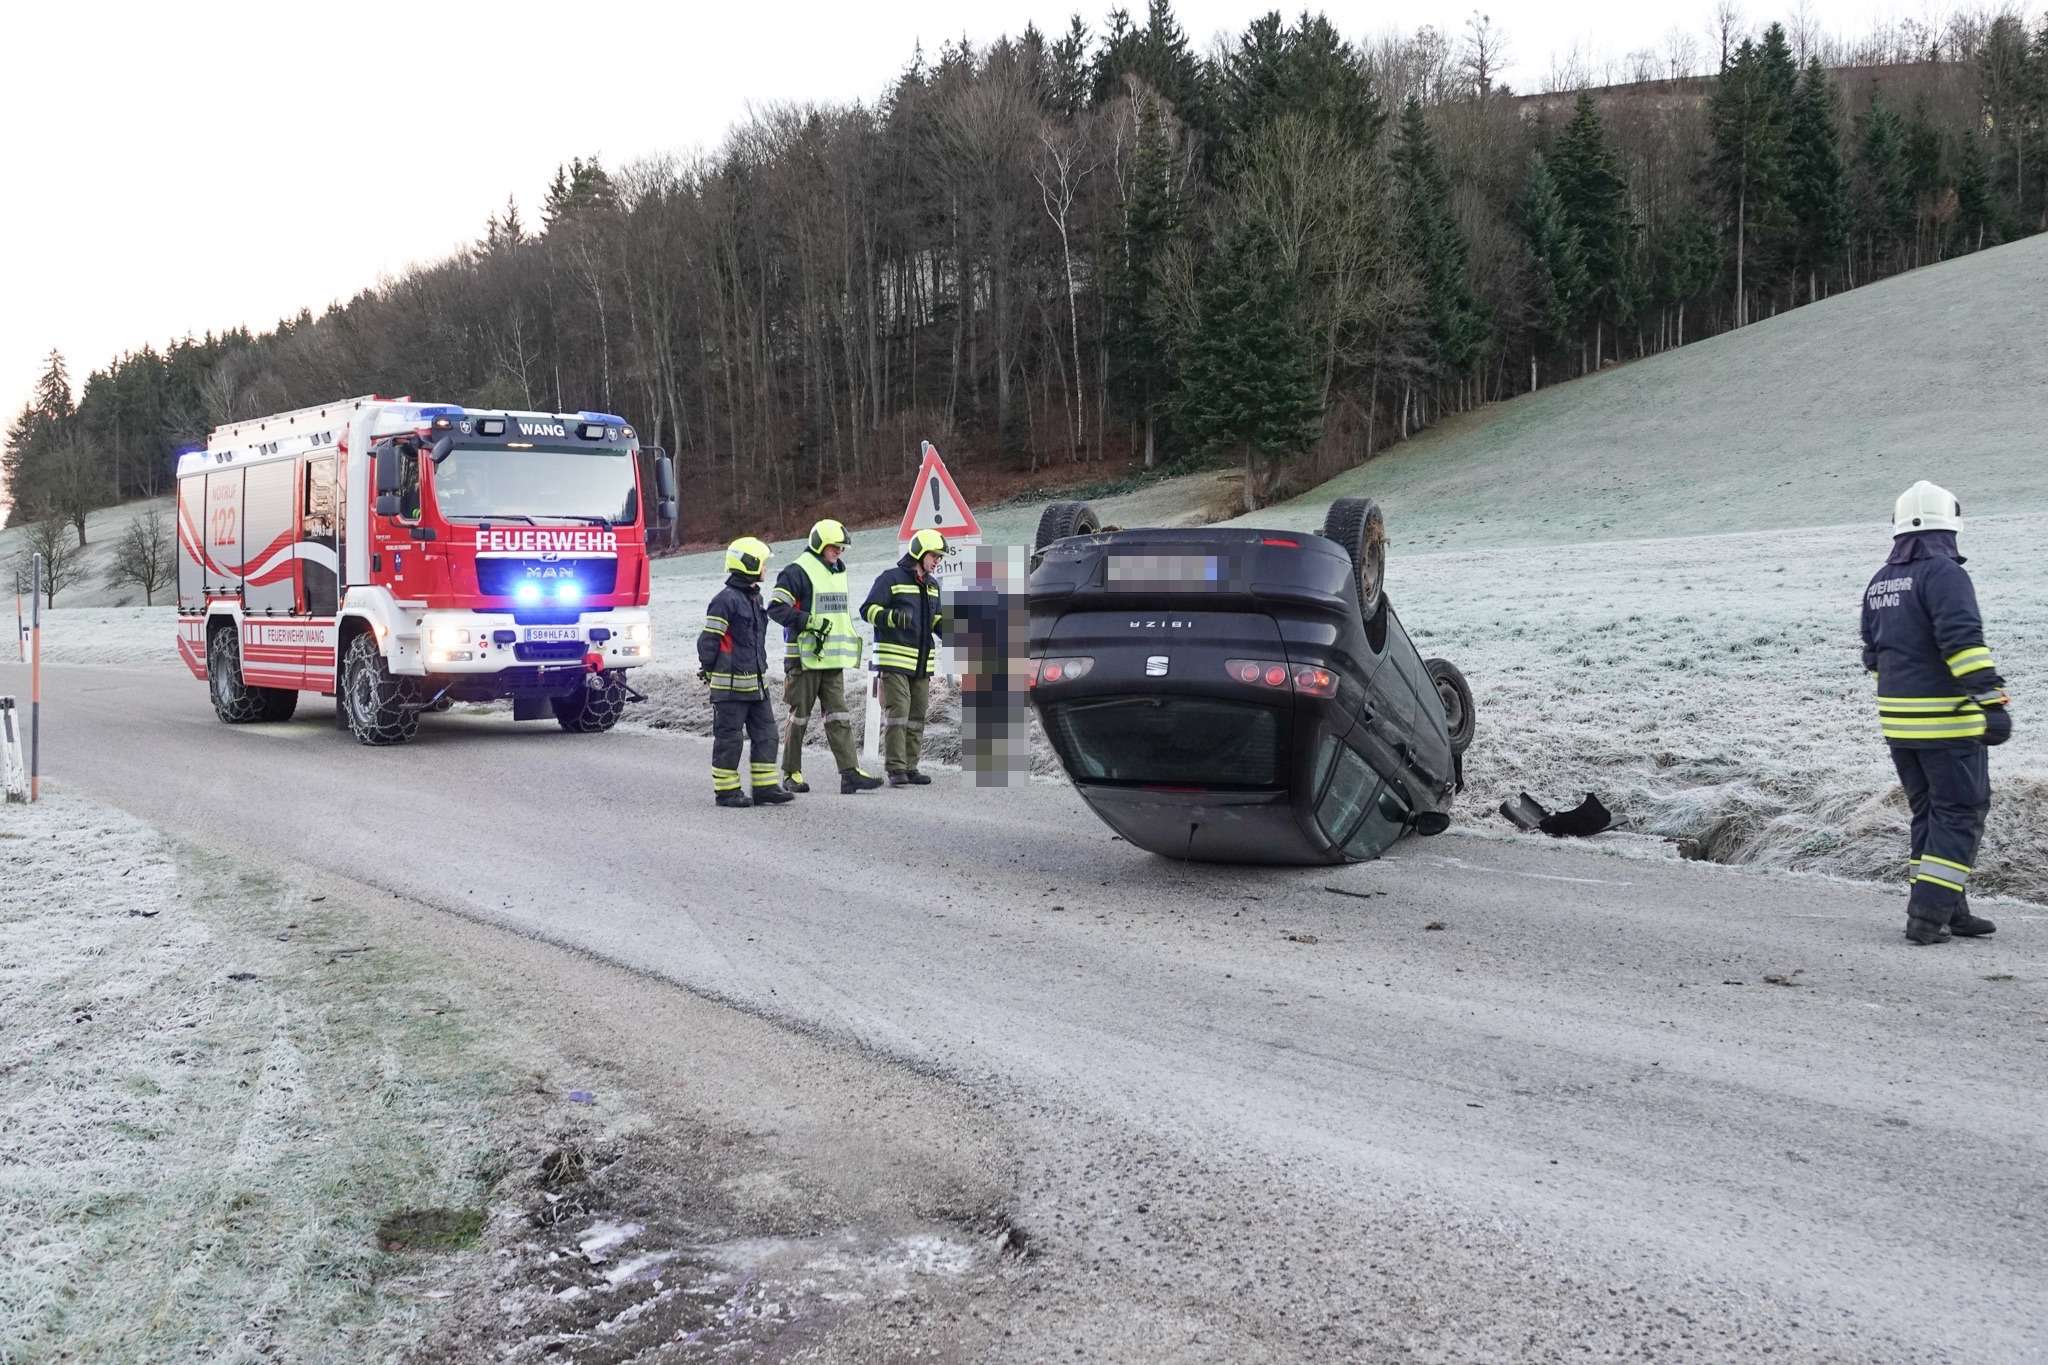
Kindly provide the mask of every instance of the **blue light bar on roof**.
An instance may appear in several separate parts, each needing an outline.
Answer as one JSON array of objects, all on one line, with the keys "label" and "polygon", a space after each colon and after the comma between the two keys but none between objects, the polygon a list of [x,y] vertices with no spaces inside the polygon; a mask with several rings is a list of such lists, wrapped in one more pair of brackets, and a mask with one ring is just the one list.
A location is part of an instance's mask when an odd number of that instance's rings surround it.
[{"label": "blue light bar on roof", "polygon": [[577,415],[580,422],[603,424],[609,426],[625,426],[623,419],[617,416],[591,411],[581,411]]},{"label": "blue light bar on roof", "polygon": [[454,418],[464,415],[465,411],[462,407],[453,405],[424,406],[420,411],[419,418],[422,422],[431,422],[440,418]]}]

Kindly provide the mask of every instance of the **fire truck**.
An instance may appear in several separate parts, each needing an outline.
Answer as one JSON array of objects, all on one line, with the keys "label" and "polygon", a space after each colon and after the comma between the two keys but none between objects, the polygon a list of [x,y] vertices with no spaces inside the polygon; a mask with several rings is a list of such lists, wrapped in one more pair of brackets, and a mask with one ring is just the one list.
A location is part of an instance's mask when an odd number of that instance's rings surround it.
[{"label": "fire truck", "polygon": [[[337,725],[368,746],[411,740],[422,713],[462,701],[512,700],[514,720],[554,719],[572,734],[608,731],[637,696],[626,680],[629,669],[652,662],[649,542],[672,529],[678,509],[672,463],[658,448],[642,451],[634,428],[611,414],[496,411],[367,396],[224,425],[178,463],[178,651],[195,676],[207,682],[218,719],[229,724],[287,721],[305,692],[335,697]],[[642,454],[654,487],[643,488]]]}]

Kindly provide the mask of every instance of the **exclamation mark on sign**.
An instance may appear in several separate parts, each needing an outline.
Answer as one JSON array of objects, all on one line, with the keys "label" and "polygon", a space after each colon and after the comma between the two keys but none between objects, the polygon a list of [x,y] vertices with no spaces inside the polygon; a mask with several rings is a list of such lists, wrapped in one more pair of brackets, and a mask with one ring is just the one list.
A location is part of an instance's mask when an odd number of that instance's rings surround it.
[{"label": "exclamation mark on sign", "polygon": [[928,481],[934,508],[934,526],[939,525],[943,518],[940,483],[937,477],[933,477]]}]

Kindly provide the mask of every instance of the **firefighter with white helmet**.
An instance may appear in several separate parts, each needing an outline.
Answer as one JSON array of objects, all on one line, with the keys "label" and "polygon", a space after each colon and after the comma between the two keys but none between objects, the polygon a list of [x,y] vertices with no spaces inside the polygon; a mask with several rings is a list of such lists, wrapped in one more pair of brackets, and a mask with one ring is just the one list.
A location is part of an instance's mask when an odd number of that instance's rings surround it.
[{"label": "firefighter with white helmet", "polygon": [[[700,678],[709,685],[713,714],[712,774],[716,804],[724,808],[779,804],[795,799],[780,787],[776,762],[777,738],[769,695],[768,637],[770,620],[759,591],[772,548],[752,535],[733,541],[726,551],[727,583],[710,602],[698,643]],[[751,746],[751,799],[742,787],[739,764],[743,746]]]},{"label": "firefighter with white helmet", "polygon": [[1961,504],[1951,492],[1923,479],[1895,502],[1893,550],[1866,588],[1861,617],[1864,666],[1876,676],[1879,720],[1911,809],[1907,939],[1918,945],[1944,943],[1953,935],[1980,936],[1994,932],[1994,923],[1971,913],[1966,895],[1991,802],[1987,748],[2004,743],[2013,731],[2008,696],[1985,636],[1974,587],[1956,543],[1963,525]]},{"label": "firefighter with white helmet", "polygon": [[844,671],[860,664],[860,641],[854,630],[844,557],[851,544],[844,524],[828,517],[813,524],[805,550],[779,575],[766,610],[783,629],[785,640],[785,696],[788,729],[782,751],[783,786],[790,792],[809,792],[802,770],[804,741],[811,710],[823,706],[827,742],[841,777],[841,794],[852,794],[881,786],[880,780],[861,771],[843,684]]},{"label": "firefighter with white helmet", "polygon": [[861,611],[875,631],[875,665],[882,678],[885,765],[890,786],[927,785],[931,781],[918,768],[943,617],[936,568],[947,546],[943,534],[929,528],[915,533],[905,556],[876,579]]}]

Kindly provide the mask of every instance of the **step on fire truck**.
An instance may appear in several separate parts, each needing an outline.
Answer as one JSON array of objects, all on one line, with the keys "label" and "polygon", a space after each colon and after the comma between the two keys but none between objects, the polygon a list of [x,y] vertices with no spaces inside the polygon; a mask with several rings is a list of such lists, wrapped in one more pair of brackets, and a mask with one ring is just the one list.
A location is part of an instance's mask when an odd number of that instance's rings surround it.
[{"label": "step on fire truck", "polygon": [[626,671],[651,661],[649,541],[672,528],[678,505],[669,457],[651,448],[652,496],[642,488],[637,432],[618,417],[600,413],[483,412],[450,405],[363,397],[221,426],[204,448],[181,456],[178,469],[178,650],[194,675],[208,682],[218,719],[231,724],[289,720],[303,691],[336,697],[337,725],[371,746],[412,738],[421,712],[457,702],[511,698],[516,721],[552,717],[574,734],[608,731],[633,698]]}]

